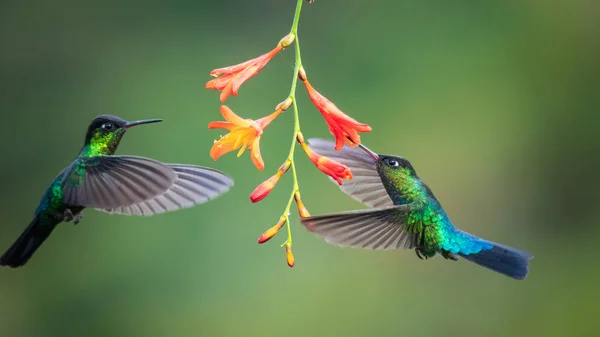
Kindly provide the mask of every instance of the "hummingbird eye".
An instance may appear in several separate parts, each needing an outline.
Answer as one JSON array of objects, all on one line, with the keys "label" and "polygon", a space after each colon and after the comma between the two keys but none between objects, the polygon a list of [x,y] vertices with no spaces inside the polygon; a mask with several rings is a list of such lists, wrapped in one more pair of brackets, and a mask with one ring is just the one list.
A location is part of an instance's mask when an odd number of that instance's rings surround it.
[{"label": "hummingbird eye", "polygon": [[388,166],[393,167],[398,167],[399,165],[398,161],[397,161],[393,159],[388,159],[387,162]]},{"label": "hummingbird eye", "polygon": [[101,127],[106,130],[108,131],[112,131],[114,128],[114,124],[110,123],[104,123]]}]

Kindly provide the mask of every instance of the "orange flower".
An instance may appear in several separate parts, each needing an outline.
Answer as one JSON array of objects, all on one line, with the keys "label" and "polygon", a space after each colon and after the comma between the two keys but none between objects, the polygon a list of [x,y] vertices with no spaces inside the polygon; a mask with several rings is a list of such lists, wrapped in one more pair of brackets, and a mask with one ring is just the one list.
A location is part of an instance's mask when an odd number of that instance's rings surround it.
[{"label": "orange flower", "polygon": [[222,105],[220,109],[222,115],[226,121],[212,122],[208,124],[209,129],[221,128],[229,130],[230,132],[216,141],[210,151],[210,155],[215,161],[224,154],[235,150],[239,148],[238,157],[247,149],[251,151],[251,159],[257,168],[262,171],[264,168],[264,162],[261,155],[259,145],[260,137],[265,129],[283,110],[280,108],[271,114],[255,121],[250,119],[242,119],[226,106]]},{"label": "orange flower", "polygon": [[250,198],[251,202],[255,203],[267,197],[283,174],[288,170],[291,165],[291,161],[287,160],[278,170],[277,173],[265,181],[255,188],[255,190],[251,193]]},{"label": "orange flower", "polygon": [[313,103],[318,109],[325,119],[331,133],[336,138],[336,150],[342,149],[344,142],[353,147],[360,144],[360,137],[358,132],[369,132],[372,130],[369,125],[358,122],[341,111],[337,106],[315,90],[306,78],[304,71],[300,72],[300,78],[303,82]]},{"label": "orange flower", "polygon": [[320,155],[307,146],[300,134],[299,135],[298,140],[310,159],[316,167],[324,173],[336,180],[339,185],[343,185],[341,179],[350,180],[353,178],[352,174],[350,170],[347,166],[327,157]]},{"label": "orange flower", "polygon": [[289,243],[286,243],[286,257],[287,263],[289,267],[293,267],[295,264],[295,260],[292,251],[291,247],[292,247],[291,243],[287,242]]},{"label": "orange flower", "polygon": [[206,88],[209,89],[222,90],[220,97],[221,102],[225,102],[227,98],[231,95],[237,96],[240,87],[245,82],[260,72],[265,65],[276,55],[282,50],[291,44],[295,40],[295,35],[289,34],[280,41],[276,47],[267,53],[256,58],[239,64],[227,67],[215,69],[209,73],[210,75],[216,78],[206,83]]},{"label": "orange flower", "polygon": [[272,227],[267,230],[259,237],[258,241],[259,245],[266,242],[276,235],[286,222],[286,218],[282,215],[276,225]]}]

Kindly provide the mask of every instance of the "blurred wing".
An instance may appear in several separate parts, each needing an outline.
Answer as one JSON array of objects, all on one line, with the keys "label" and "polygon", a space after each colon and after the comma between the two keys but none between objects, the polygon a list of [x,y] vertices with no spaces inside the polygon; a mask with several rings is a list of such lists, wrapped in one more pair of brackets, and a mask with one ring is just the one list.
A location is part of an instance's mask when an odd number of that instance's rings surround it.
[{"label": "blurred wing", "polygon": [[323,238],[329,243],[348,247],[381,250],[387,250],[416,247],[418,235],[405,232],[405,225],[412,204],[406,204],[393,207],[358,211],[302,218],[301,222],[306,226],[308,230]]},{"label": "blurred wing", "polygon": [[97,208],[112,208],[128,206],[150,199],[162,194],[169,189],[177,177],[175,171],[168,166],[152,159],[132,156],[98,156],[87,158],[79,158],[71,166],[68,173],[63,182],[63,202],[69,205],[74,205]]},{"label": "blurred wing", "polygon": [[190,207],[195,205],[204,203],[215,198],[228,191],[233,185],[233,180],[225,174],[214,169],[190,165],[176,164],[165,164],[173,170],[176,174],[176,178],[171,186],[163,193],[151,199],[140,202],[129,206],[104,209],[98,209],[111,214],[136,215],[149,216]]},{"label": "blurred wing", "polygon": [[[365,204],[371,208],[378,208],[382,207],[393,206],[393,203],[386,190],[377,171],[376,164],[373,158],[359,148],[352,148],[346,145],[339,151],[334,150],[335,142],[321,139],[309,139],[309,146],[316,152],[339,162],[349,167],[353,176],[352,180],[344,180],[340,188],[345,193],[349,195],[356,200]],[[337,184],[336,180],[330,179],[332,181]]]}]

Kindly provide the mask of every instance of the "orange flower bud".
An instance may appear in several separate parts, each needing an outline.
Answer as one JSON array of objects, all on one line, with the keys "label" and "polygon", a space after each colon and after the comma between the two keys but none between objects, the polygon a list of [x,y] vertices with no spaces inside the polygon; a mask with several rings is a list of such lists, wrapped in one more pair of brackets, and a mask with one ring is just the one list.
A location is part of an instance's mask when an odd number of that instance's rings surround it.
[{"label": "orange flower bud", "polygon": [[276,235],[286,222],[286,218],[282,215],[276,225],[268,229],[259,237],[258,241],[259,245],[266,242]]},{"label": "orange flower bud", "polygon": [[300,217],[304,218],[305,217],[310,217],[310,214],[306,207],[304,205],[301,199],[300,193],[297,190],[294,195],[294,199],[295,199]]},{"label": "orange flower bud", "polygon": [[291,247],[292,247],[291,243],[288,242],[286,245],[286,257],[287,263],[289,267],[293,267],[295,264],[295,260],[292,251]]},{"label": "orange flower bud", "polygon": [[341,179],[350,180],[353,178],[352,174],[350,170],[347,166],[327,157],[320,155],[314,151],[303,142],[302,146],[309,158],[317,168],[334,179],[339,185],[343,185]]},{"label": "orange flower bud", "polygon": [[262,183],[256,187],[254,191],[250,194],[250,199],[253,204],[263,199],[268,196],[282,175],[278,172]]}]

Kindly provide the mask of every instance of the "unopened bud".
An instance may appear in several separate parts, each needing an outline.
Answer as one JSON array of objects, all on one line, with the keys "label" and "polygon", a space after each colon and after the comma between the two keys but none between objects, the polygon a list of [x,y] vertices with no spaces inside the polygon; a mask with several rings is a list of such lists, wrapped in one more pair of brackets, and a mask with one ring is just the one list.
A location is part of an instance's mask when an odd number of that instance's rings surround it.
[{"label": "unopened bud", "polygon": [[300,217],[304,218],[305,217],[310,217],[310,214],[306,207],[304,205],[301,199],[300,193],[297,190],[294,195],[294,199],[295,199]]},{"label": "unopened bud", "polygon": [[268,229],[259,237],[258,241],[259,245],[266,242],[276,235],[286,222],[286,218],[282,215],[276,225]]},{"label": "unopened bud", "polygon": [[289,267],[293,267],[295,264],[295,260],[292,251],[291,247],[292,247],[291,243],[287,242],[289,243],[286,243],[286,257],[287,263]]},{"label": "unopened bud", "polygon": [[272,176],[268,179],[256,187],[254,191],[250,194],[250,199],[253,204],[263,199],[268,196],[268,195],[273,189],[283,173],[278,172],[278,173]]}]

